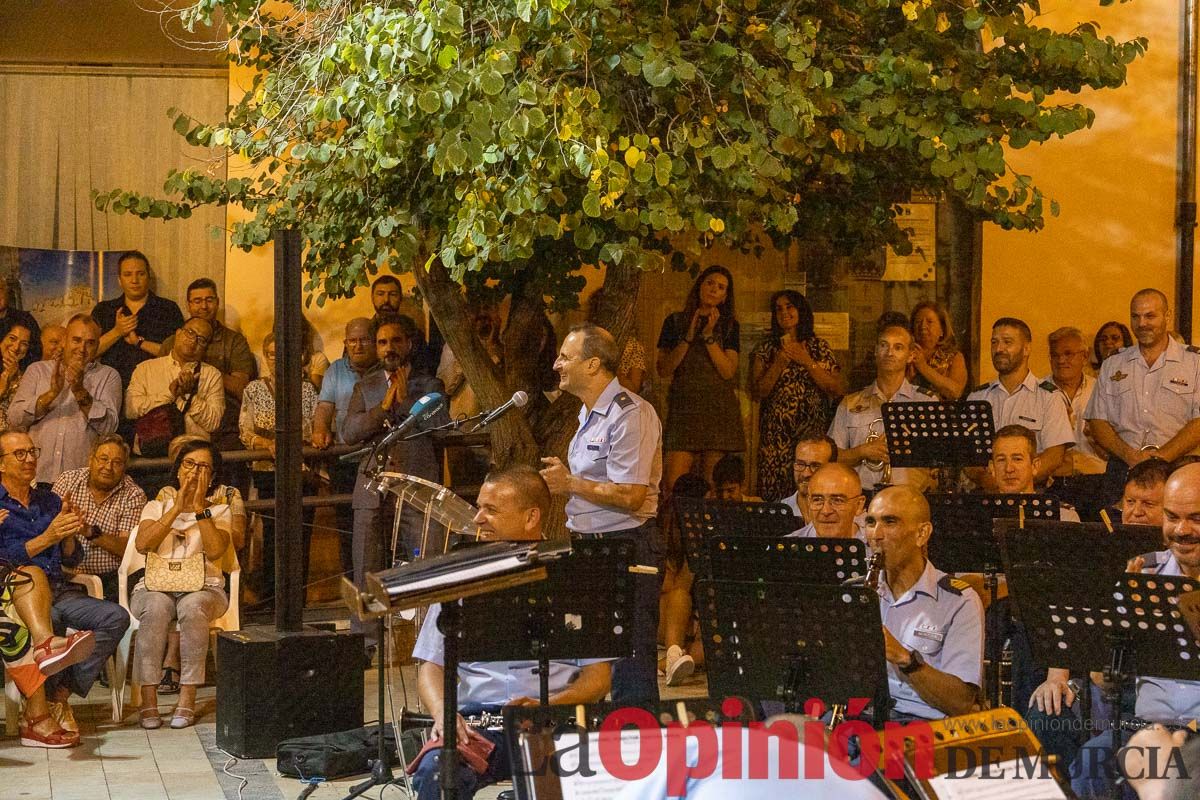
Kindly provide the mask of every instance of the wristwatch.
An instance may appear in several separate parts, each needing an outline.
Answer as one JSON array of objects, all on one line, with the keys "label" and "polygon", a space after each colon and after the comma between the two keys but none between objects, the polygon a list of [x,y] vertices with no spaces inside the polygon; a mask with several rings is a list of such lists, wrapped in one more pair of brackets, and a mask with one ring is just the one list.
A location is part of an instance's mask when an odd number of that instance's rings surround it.
[{"label": "wristwatch", "polygon": [[908,651],[909,657],[909,662],[906,666],[899,667],[900,671],[905,674],[910,674],[914,672],[925,665],[925,661],[918,650],[913,649]]},{"label": "wristwatch", "polygon": [[196,514],[196,520],[206,519],[210,519],[214,516],[210,506],[202,511]]}]

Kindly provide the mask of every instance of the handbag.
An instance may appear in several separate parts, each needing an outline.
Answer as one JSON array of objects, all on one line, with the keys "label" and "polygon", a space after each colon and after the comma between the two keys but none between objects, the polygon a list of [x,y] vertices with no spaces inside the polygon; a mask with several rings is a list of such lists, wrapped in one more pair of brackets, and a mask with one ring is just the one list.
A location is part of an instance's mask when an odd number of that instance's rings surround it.
[{"label": "handbag", "polygon": [[[196,394],[193,390],[181,411],[174,402],[162,404],[151,409],[134,423],[134,430],[139,454],[145,457],[162,457],[167,455],[171,440],[185,432],[185,416]],[[197,362],[195,372],[198,376],[201,365]]]},{"label": "handbag", "polygon": [[149,591],[172,593],[185,593],[199,591],[205,587],[205,558],[201,551],[182,558],[167,558],[151,551],[146,557],[146,566],[144,576],[144,587]]}]

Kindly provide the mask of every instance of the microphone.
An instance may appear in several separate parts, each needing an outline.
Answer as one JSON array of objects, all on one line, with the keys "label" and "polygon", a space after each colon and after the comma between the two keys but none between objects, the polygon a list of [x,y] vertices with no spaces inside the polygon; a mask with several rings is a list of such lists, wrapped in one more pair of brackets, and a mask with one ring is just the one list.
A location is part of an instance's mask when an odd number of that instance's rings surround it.
[{"label": "microphone", "polygon": [[516,391],[506,403],[487,413],[481,422],[472,430],[477,431],[481,430],[491,423],[503,416],[514,407],[524,407],[528,401],[528,396],[526,392],[522,391]]},{"label": "microphone", "polygon": [[366,447],[340,457],[340,461],[351,461],[359,459],[368,452],[385,448],[415,427],[428,421],[444,408],[447,402],[444,394],[433,392],[419,398],[410,409],[409,414],[399,425],[392,427],[384,437],[371,447]]}]

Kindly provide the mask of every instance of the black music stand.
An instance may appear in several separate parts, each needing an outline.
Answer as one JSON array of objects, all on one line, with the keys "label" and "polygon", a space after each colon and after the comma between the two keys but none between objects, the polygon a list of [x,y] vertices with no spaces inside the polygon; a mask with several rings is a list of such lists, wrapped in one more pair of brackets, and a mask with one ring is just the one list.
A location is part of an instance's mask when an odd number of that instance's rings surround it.
[{"label": "black music stand", "polygon": [[[538,661],[539,701],[544,706],[549,706],[549,662],[555,658],[620,658],[632,655],[632,621],[634,610],[634,577],[629,568],[636,563],[635,545],[632,541],[576,540],[569,555],[547,565],[547,580],[463,600],[460,610],[459,659],[466,661]],[[605,592],[580,591],[588,585],[607,587]]]},{"label": "black music stand", "polygon": [[755,583],[702,580],[697,582],[700,618],[709,673],[709,697],[745,696],[753,701],[781,701],[788,711],[802,711],[806,697],[820,698],[830,706],[846,704],[853,698],[872,697],[875,725],[882,726],[891,707],[878,594],[864,587],[806,583]]},{"label": "black music stand", "polygon": [[865,575],[867,571],[867,549],[865,543],[857,539],[715,535],[703,541],[696,564],[692,565],[693,573],[699,578],[739,581],[797,582],[824,583],[839,586],[847,580]]},{"label": "black music stand", "polygon": [[702,575],[701,565],[705,555],[705,541],[714,536],[733,535],[777,538],[786,536],[798,528],[797,519],[786,505],[774,503],[752,503],[683,498],[676,498],[673,502],[677,528],[691,569],[695,575]]},{"label": "black music stand", "polygon": [[994,428],[992,406],[986,401],[957,401],[953,402],[889,402],[882,405],[882,416],[891,467],[949,467],[956,471],[961,467],[987,465],[990,455]]},{"label": "black music stand", "polygon": [[1085,673],[1102,670],[1108,686],[1103,695],[1111,710],[1113,750],[1120,749],[1120,699],[1123,686],[1139,674],[1172,679],[1195,680],[1200,660],[1200,641],[1192,637],[1176,605],[1180,595],[1200,589],[1200,582],[1181,577],[1123,573],[1114,582],[1097,578],[1093,572],[1014,564],[1008,576],[1021,609],[1034,652],[1046,663]]}]

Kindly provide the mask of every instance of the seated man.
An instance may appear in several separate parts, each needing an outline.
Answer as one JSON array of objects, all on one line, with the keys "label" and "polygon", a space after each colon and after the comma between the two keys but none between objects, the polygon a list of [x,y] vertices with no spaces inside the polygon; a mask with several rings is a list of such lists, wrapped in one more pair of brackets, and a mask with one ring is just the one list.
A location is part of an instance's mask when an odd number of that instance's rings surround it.
[{"label": "seated man", "polygon": [[1152,458],[1138,463],[1128,470],[1128,475],[1123,489],[1119,518],[1113,521],[1123,524],[1161,527],[1163,520],[1163,494],[1166,482],[1171,473],[1171,465],[1162,459]]},{"label": "seated man", "polygon": [[713,487],[708,498],[723,501],[762,503],[762,498],[746,495],[744,489],[746,478],[745,462],[740,454],[728,453],[719,459],[713,469]]},{"label": "seated man", "polygon": [[[478,789],[511,776],[507,742],[502,732],[470,729],[462,717],[484,711],[495,712],[504,705],[535,705],[538,692],[537,661],[524,662],[471,662],[459,664],[459,711],[457,726],[459,745],[473,739],[486,739],[496,746],[488,755],[486,771],[478,773],[460,759],[458,797],[471,798]],[[529,466],[518,466],[488,475],[480,489],[476,522],[489,539],[519,541],[543,539],[542,524],[551,507],[551,495],[542,477]],[[440,605],[433,605],[423,624],[412,655],[421,661],[418,672],[418,689],[422,702],[435,719],[432,737],[439,740],[442,736],[444,639],[437,627]],[[610,691],[610,663],[602,660],[563,661],[551,661],[550,696],[551,704],[584,704],[599,701]],[[415,770],[414,783],[420,800],[433,800],[441,796],[438,784],[440,750],[433,750],[421,759]]]},{"label": "seated man", "polygon": [[[1200,464],[1189,464],[1173,472],[1165,485],[1163,500],[1163,531],[1168,549],[1147,554],[1134,558],[1128,567],[1130,571],[1166,576],[1185,576],[1192,579],[1200,579],[1200,512]],[[1200,681],[1169,680],[1150,676],[1139,676],[1136,685],[1135,716],[1145,721],[1171,725],[1180,725],[1200,718]],[[1085,744],[1071,765],[1072,788],[1080,798],[1108,798],[1114,787],[1109,761],[1113,757],[1110,732],[1104,730]],[[1059,697],[1068,705],[1073,702],[1062,681],[1048,688],[1055,676],[1052,671],[1050,680],[1039,689],[1039,695],[1050,698],[1049,704],[1037,703],[1050,712],[1062,707]]]},{"label": "seated man", "polygon": [[[1037,494],[1035,480],[1040,468],[1040,457],[1037,451],[1037,438],[1034,432],[1020,425],[1007,425],[997,431],[993,439],[991,459],[987,468],[992,478],[988,485],[996,487],[988,493],[998,494]],[[1081,522],[1078,513],[1068,504],[1062,503],[1060,507],[1060,520],[1066,522]]]},{"label": "seated man", "polygon": [[80,585],[66,581],[62,567],[76,565],[83,554],[75,538],[85,527],[70,498],[63,500],[49,490],[33,486],[40,452],[27,434],[15,431],[0,433],[0,510],[9,512],[0,523],[0,557],[17,566],[36,565],[45,573],[52,591],[51,619],[55,630],[62,632],[67,627],[94,633],[95,646],[90,656],[47,680],[47,696],[52,714],[61,727],[69,731],[79,732],[67,700],[72,692],[82,697],[88,694],[100,671],[102,665],[115,650],[129,624],[128,613],[117,604],[87,596]]},{"label": "seated man", "polygon": [[929,505],[923,496],[910,486],[899,486],[882,489],[873,499],[866,515],[867,542],[873,553],[883,553],[884,570],[879,589],[891,697],[896,703],[891,719],[906,721],[914,718],[931,719],[968,713],[975,708],[982,682],[983,634],[983,606],[977,594],[964,582],[938,570],[925,557],[927,543],[933,533]]},{"label": "seated man", "polygon": [[866,539],[862,527],[858,524],[857,517],[861,512],[865,502],[859,477],[855,471],[844,464],[833,462],[820,467],[809,480],[807,504],[812,521],[787,536],[802,538],[822,537],[851,538]]},{"label": "seated man", "polygon": [[51,488],[61,498],[71,498],[84,523],[83,531],[77,535],[77,544],[85,553],[75,572],[100,576],[106,599],[117,601],[117,572],[123,557],[130,532],[135,529],[147,500],[146,493],[125,473],[130,449],[123,437],[115,432],[101,437],[93,444],[88,466],[61,473]]},{"label": "seated man", "polygon": [[781,501],[791,509],[793,513],[803,523],[807,523],[807,510],[805,506],[808,483],[812,476],[821,465],[838,460],[838,447],[827,435],[817,438],[805,438],[797,442],[794,451],[793,474],[797,489],[795,493]]}]

